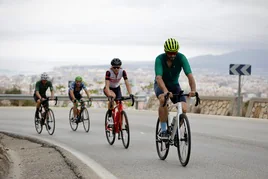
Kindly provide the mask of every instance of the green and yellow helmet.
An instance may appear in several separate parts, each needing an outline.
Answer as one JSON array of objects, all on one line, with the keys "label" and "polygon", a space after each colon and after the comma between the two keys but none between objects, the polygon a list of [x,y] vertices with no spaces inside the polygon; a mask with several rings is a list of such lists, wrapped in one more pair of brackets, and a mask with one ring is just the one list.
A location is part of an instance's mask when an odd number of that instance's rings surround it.
[{"label": "green and yellow helmet", "polygon": [[77,76],[75,79],[75,81],[81,81],[82,83],[82,77],[81,76]]},{"label": "green and yellow helmet", "polygon": [[164,44],[164,50],[167,52],[178,52],[179,48],[179,46],[178,41],[173,38],[170,38],[166,40]]}]

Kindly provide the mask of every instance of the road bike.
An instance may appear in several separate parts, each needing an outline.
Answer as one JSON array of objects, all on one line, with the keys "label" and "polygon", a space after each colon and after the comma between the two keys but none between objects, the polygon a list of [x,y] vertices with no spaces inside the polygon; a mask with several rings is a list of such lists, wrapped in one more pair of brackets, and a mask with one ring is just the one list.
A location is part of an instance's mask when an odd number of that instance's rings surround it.
[{"label": "road bike", "polygon": [[86,104],[87,102],[87,106],[91,107],[90,106],[92,105],[92,101],[91,99],[85,100],[81,99],[76,101],[77,113],[77,118],[74,118],[73,107],[70,109],[69,114],[69,120],[70,126],[73,131],[76,131],[79,123],[83,123],[83,125],[85,132],[89,132],[90,126],[90,120],[89,113],[87,109]]},{"label": "road bike", "polygon": [[34,119],[35,128],[38,134],[42,134],[41,133],[43,129],[43,125],[47,126],[46,127],[46,129],[50,135],[54,135],[53,134],[55,130],[55,119],[54,114],[51,108],[49,108],[49,101],[54,100],[55,100],[55,106],[57,103],[57,97],[55,98],[51,98],[48,97],[41,101],[41,105],[38,112],[41,118],[37,118],[36,115]]},{"label": "road bike", "polygon": [[105,117],[105,132],[107,140],[110,145],[113,145],[115,141],[116,135],[117,133],[118,135],[118,140],[120,140],[122,139],[123,146],[127,149],[129,147],[130,139],[130,134],[129,123],[127,115],[123,108],[123,101],[131,99],[132,101],[131,107],[132,106],[133,106],[135,101],[134,98],[135,97],[123,97],[121,98],[116,98],[113,102],[113,99],[111,99],[111,104],[115,102],[116,104],[112,109],[107,111]]},{"label": "road bike", "polygon": [[[158,117],[156,125],[156,135],[155,133],[156,141],[156,147],[158,155],[161,160],[165,160],[169,152],[169,148],[174,145],[177,149],[179,159],[182,166],[186,166],[188,163],[190,158],[191,148],[191,135],[190,124],[188,118],[186,114],[182,112],[182,103],[178,102],[174,104],[168,104],[168,101],[170,93],[166,93],[163,107],[167,105],[168,109],[167,131],[169,135],[169,139],[162,139],[160,135],[161,131],[161,123]],[[178,97],[178,99],[183,96],[189,96],[189,94],[185,94],[182,90],[179,94],[173,94],[173,97]],[[201,103],[200,102],[199,94],[196,91],[195,95],[196,101],[195,106],[196,106]],[[170,112],[173,108],[177,109],[176,117],[175,115],[172,119]]]}]

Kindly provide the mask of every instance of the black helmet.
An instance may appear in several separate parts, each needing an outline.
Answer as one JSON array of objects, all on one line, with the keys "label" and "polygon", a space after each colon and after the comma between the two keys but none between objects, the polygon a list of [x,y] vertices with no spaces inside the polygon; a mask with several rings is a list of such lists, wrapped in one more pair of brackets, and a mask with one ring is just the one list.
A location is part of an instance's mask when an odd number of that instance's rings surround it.
[{"label": "black helmet", "polygon": [[111,61],[111,65],[114,66],[121,66],[122,64],[121,60],[119,58],[115,58]]}]

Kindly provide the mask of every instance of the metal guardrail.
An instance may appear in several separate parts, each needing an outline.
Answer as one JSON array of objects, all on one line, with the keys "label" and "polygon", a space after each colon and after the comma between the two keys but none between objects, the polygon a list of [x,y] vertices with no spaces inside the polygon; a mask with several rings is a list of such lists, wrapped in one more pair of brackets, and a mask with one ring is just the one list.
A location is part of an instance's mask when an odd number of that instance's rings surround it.
[{"label": "metal guardrail", "polygon": [[[34,100],[33,97],[33,95],[17,94],[0,94],[0,100]],[[138,103],[141,102],[145,102],[146,100],[146,96],[138,95],[136,95],[135,98],[135,108],[138,109]],[[109,99],[105,96],[97,96],[91,95],[92,102],[93,101],[106,101]],[[54,96],[57,97],[59,101],[66,101],[70,100],[69,97],[70,96],[64,95],[55,96],[57,95]]]}]

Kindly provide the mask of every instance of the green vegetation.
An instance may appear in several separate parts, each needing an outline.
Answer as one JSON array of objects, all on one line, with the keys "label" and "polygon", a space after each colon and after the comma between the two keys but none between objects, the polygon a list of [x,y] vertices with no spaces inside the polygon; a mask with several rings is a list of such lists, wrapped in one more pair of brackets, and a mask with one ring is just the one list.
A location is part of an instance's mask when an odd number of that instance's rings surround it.
[{"label": "green vegetation", "polygon": [[[13,88],[5,90],[4,94],[21,94],[21,90],[16,86],[14,84]],[[14,106],[20,106],[21,104],[22,103],[18,100],[11,100],[11,105]]]},{"label": "green vegetation", "polygon": [[[10,100],[10,105],[15,106],[34,106],[35,104],[36,103],[32,100]],[[0,90],[1,93],[8,94],[22,94],[21,89],[18,87],[14,85],[11,89],[8,89],[4,91],[5,90]],[[0,103],[0,105],[5,105],[2,103]]]}]

